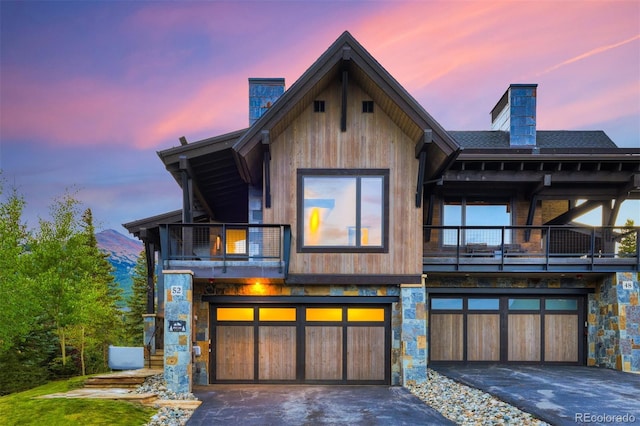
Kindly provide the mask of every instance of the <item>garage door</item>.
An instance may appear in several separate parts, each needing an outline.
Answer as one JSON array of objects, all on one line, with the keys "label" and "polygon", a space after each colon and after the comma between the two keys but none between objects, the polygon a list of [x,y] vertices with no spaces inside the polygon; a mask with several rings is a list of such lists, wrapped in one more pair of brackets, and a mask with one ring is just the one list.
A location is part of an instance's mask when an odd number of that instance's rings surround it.
[{"label": "garage door", "polygon": [[567,296],[547,296],[525,297],[503,296],[479,297],[454,295],[456,296],[433,296],[430,300],[430,316],[429,329],[431,362],[479,362],[550,363],[584,364],[584,359],[584,301],[583,297]]},{"label": "garage door", "polygon": [[211,305],[212,336],[211,375],[212,383],[331,383],[354,384],[390,384],[390,306],[332,306],[328,305],[298,306],[229,306]]}]

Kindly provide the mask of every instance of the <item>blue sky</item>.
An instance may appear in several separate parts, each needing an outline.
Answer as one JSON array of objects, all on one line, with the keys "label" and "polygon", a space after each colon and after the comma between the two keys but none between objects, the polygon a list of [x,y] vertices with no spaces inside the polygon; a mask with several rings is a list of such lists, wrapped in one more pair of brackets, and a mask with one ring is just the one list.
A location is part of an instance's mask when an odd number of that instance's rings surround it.
[{"label": "blue sky", "polygon": [[[349,30],[378,61],[448,130],[489,130],[489,112],[510,83],[538,83],[538,128],[544,130],[603,130],[620,146],[640,149],[640,2],[634,1],[510,1],[257,1],[118,1],[0,1],[0,168],[7,186],[15,186],[27,202],[24,218],[32,225],[47,214],[53,199],[69,191],[93,211],[97,228],[124,231],[122,223],[180,208],[180,190],[155,153],[179,144],[180,135],[194,141],[248,126],[248,77],[285,77],[288,88],[344,30]],[[627,203],[619,215],[621,222],[630,217],[640,224],[640,206]]]}]

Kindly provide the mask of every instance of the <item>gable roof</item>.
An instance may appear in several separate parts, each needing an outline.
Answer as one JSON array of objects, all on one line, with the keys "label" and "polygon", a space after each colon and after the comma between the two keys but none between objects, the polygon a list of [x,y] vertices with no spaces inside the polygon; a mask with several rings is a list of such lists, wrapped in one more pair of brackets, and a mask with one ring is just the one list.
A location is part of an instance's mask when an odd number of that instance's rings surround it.
[{"label": "gable roof", "polygon": [[372,96],[375,103],[408,135],[417,143],[422,142],[426,130],[432,130],[432,142],[427,144],[427,157],[429,161],[426,171],[426,179],[433,178],[459,149],[458,144],[444,129],[355,39],[349,32],[345,31],[316,61],[271,107],[234,145],[241,176],[245,181],[257,184],[262,178],[261,164],[262,158],[262,145],[266,136],[273,140],[285,128],[288,123],[301,113],[328,84],[339,76],[342,71],[347,70],[350,79],[355,81]]},{"label": "gable roof", "polygon": [[156,152],[178,184],[182,187],[182,170],[186,167],[189,177],[193,180],[194,206],[196,212],[205,212],[214,220],[228,222],[247,222],[247,185],[240,176],[234,159],[233,146],[246,129],[236,131]]},{"label": "gable roof", "polygon": [[[602,131],[542,131],[538,130],[536,133],[536,147],[540,149],[588,149],[592,148],[601,149],[617,149],[617,145]],[[464,149],[480,149],[484,148],[489,149],[499,149],[510,148],[509,139],[509,132],[503,131],[449,131],[449,133]]]}]

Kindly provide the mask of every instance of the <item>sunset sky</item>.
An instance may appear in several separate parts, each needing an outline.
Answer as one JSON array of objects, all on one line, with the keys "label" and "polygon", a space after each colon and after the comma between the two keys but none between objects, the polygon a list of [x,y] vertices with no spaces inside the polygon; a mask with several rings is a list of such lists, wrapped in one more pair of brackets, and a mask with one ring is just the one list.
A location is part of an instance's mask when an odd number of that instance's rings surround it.
[{"label": "sunset sky", "polygon": [[[155,153],[179,144],[180,135],[192,142],[248,126],[248,77],[285,77],[287,88],[347,29],[446,130],[490,130],[490,111],[510,83],[538,83],[538,130],[604,130],[619,147],[640,148],[640,1],[348,1],[115,1],[0,1],[0,167],[5,190],[14,186],[27,202],[24,219],[33,227],[39,217],[46,218],[53,199],[68,191],[93,211],[97,229],[112,228],[126,234],[123,223],[181,208],[180,190]],[[619,216],[621,222],[630,217],[640,225],[640,203],[627,203]]]}]

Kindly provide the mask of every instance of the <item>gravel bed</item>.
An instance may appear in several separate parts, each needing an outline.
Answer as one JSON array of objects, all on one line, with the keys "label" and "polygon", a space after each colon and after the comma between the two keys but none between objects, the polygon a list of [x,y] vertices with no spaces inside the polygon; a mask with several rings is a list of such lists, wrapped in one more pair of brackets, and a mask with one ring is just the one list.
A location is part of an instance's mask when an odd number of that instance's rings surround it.
[{"label": "gravel bed", "polygon": [[[177,393],[168,390],[162,374],[148,377],[143,384],[134,390],[133,393],[156,393],[159,399],[168,400],[198,400],[192,393]],[[145,426],[184,426],[192,414],[194,410],[189,410],[171,407],[158,407],[159,411],[151,419]]]},{"label": "gravel bed", "polygon": [[427,383],[408,387],[409,390],[428,405],[440,412],[443,416],[456,423],[463,426],[474,425],[525,425],[548,426],[548,423],[542,421],[480,390],[463,385],[429,369]]}]

